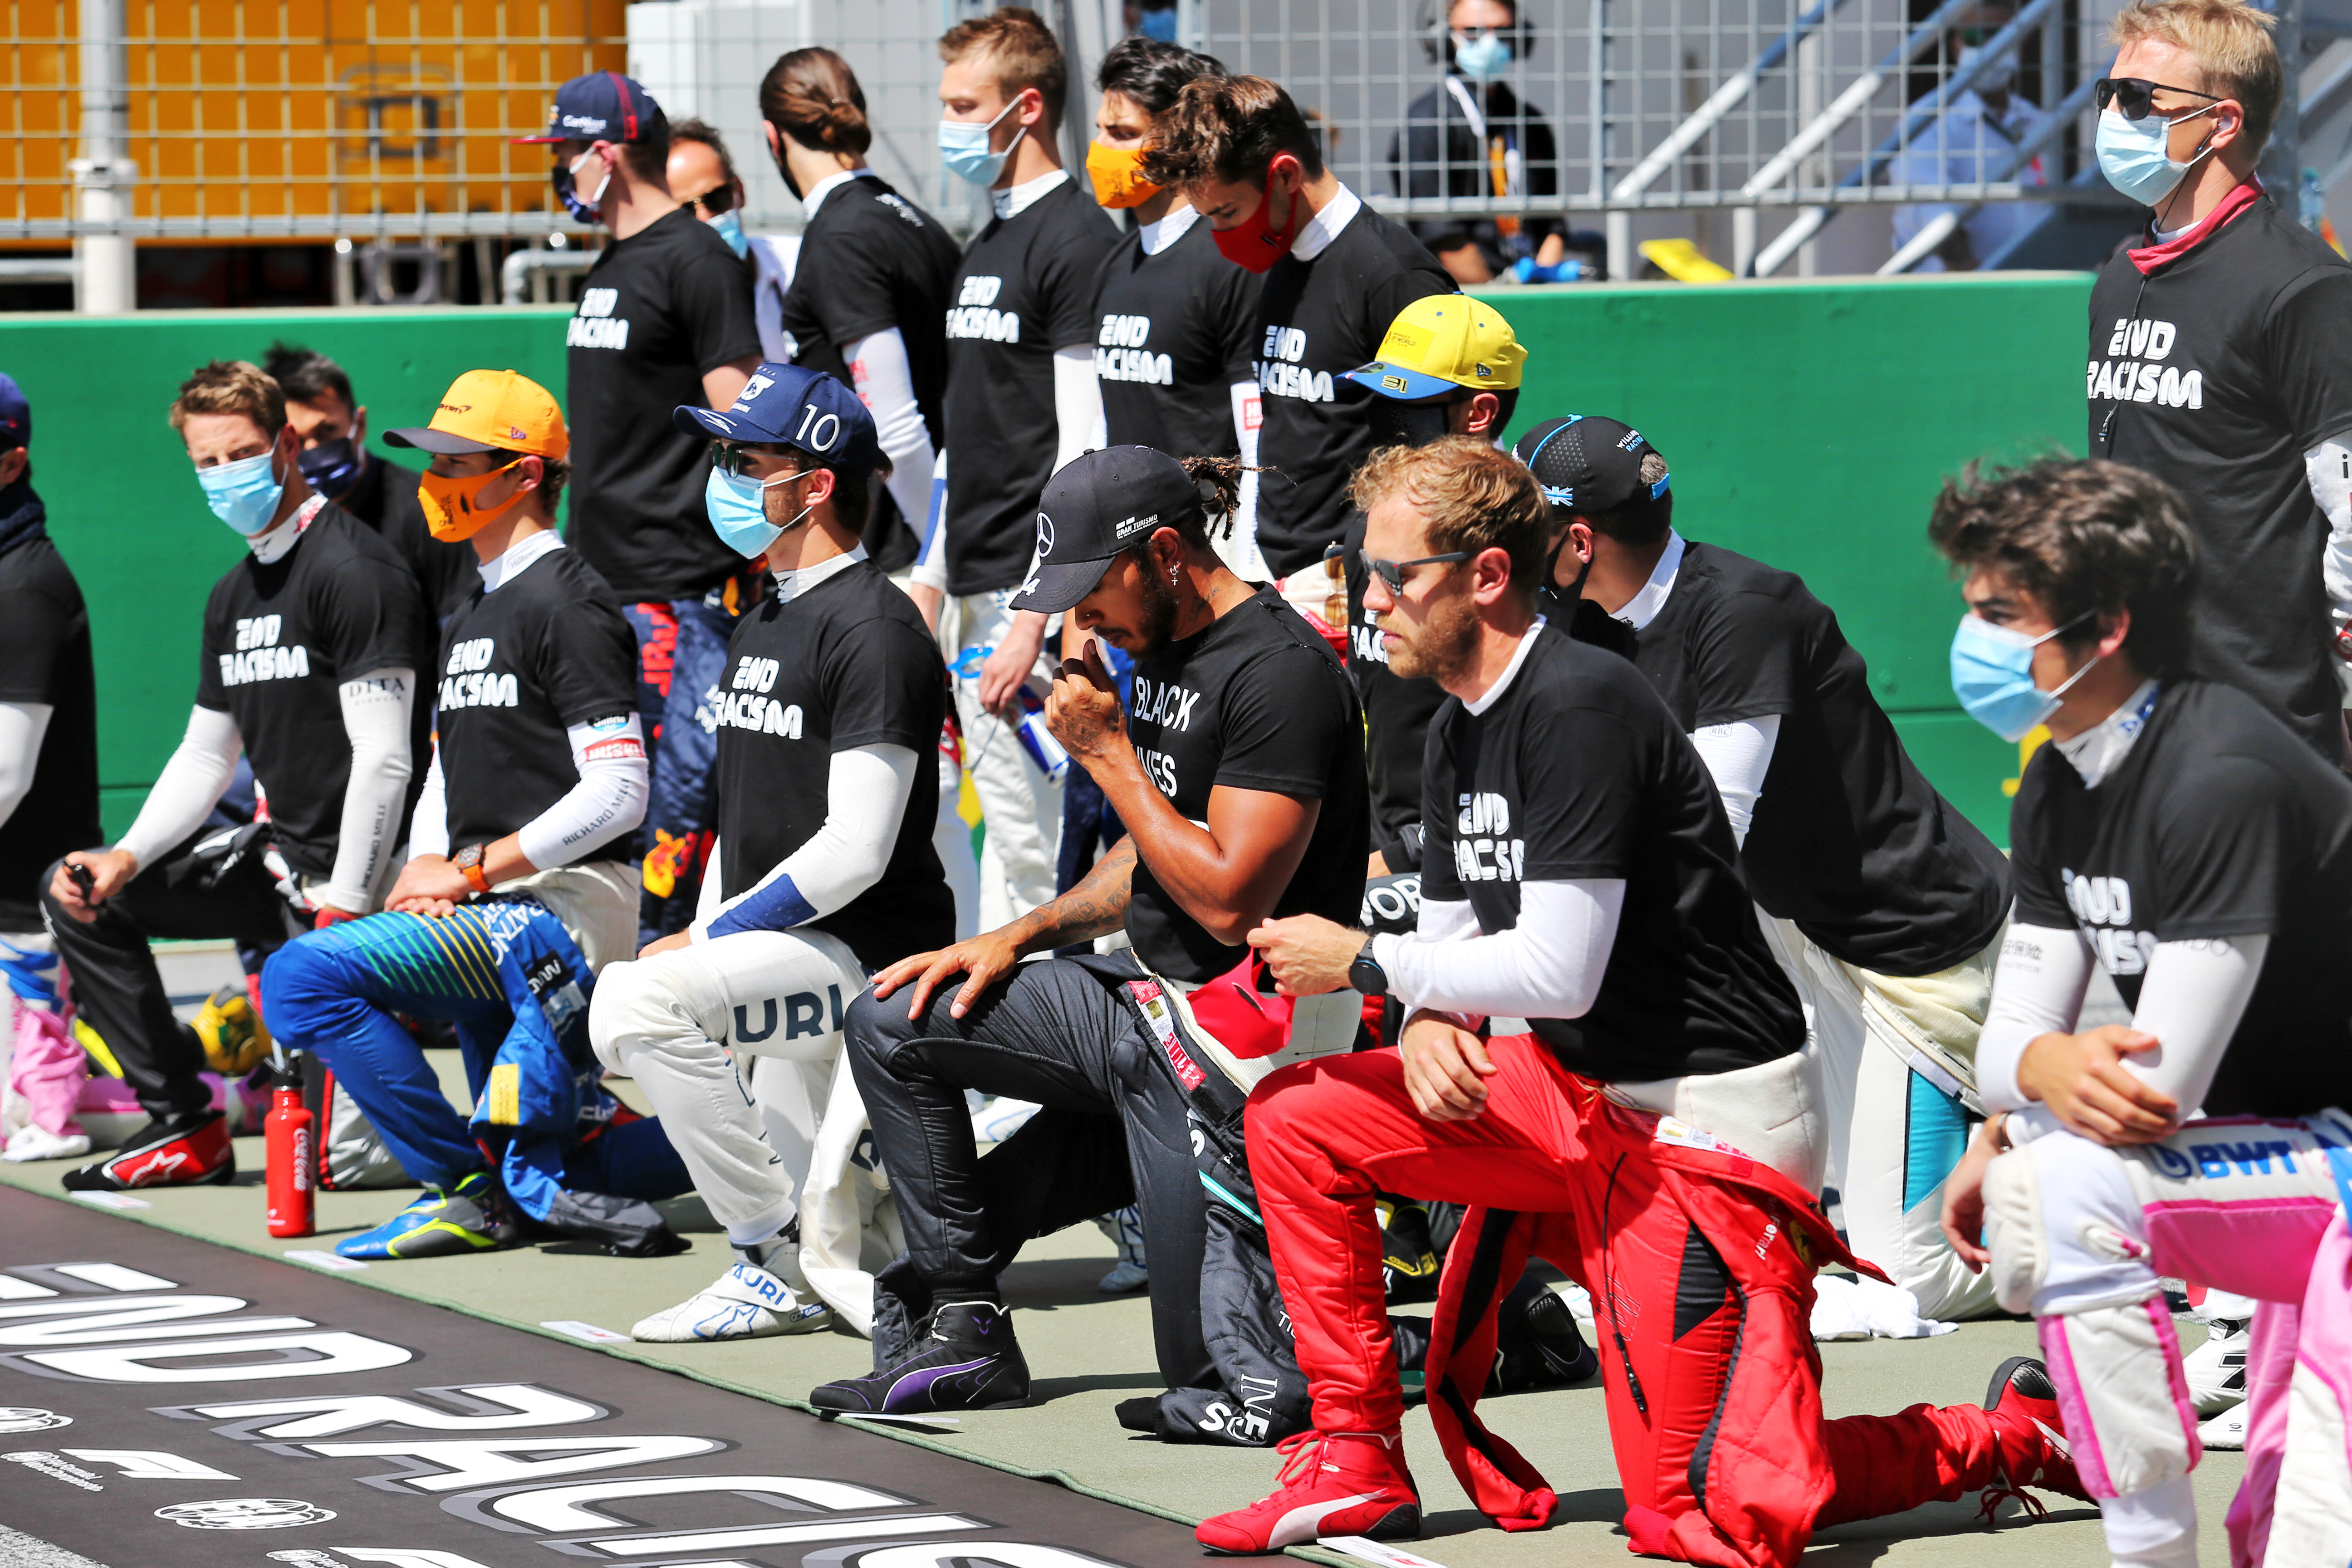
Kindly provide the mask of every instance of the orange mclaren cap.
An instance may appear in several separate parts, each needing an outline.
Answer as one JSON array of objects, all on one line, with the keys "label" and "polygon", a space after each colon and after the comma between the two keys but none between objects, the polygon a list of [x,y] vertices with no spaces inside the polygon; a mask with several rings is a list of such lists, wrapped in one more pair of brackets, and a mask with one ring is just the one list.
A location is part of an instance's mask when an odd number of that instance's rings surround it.
[{"label": "orange mclaren cap", "polygon": [[568,455],[569,440],[562,412],[554,398],[541,386],[514,370],[475,370],[463,373],[446,391],[428,426],[386,430],[385,443],[440,454],[459,454],[499,450],[561,459]]}]

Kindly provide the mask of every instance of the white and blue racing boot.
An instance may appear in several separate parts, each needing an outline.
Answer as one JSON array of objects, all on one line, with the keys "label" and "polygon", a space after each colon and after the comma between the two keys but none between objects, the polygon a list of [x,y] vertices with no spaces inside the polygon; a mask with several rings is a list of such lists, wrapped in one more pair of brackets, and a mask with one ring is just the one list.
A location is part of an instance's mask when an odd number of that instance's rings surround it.
[{"label": "white and blue racing boot", "polygon": [[646,1317],[631,1329],[631,1338],[641,1342],[695,1342],[812,1333],[830,1329],[835,1321],[832,1309],[816,1298],[798,1267],[799,1235],[796,1225],[769,1242],[734,1248],[738,1260],[721,1279],[680,1304]]}]

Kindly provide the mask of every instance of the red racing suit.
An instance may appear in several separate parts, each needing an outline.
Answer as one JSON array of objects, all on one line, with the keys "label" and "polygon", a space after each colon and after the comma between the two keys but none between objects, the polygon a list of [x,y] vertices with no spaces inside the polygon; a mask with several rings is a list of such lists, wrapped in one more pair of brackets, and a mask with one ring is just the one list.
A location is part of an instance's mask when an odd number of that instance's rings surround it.
[{"label": "red racing suit", "polygon": [[1794,1184],[1699,1131],[1612,1103],[1530,1035],[1491,1039],[1487,1107],[1471,1121],[1431,1122],[1413,1109],[1394,1049],[1325,1058],[1284,1068],[1263,1082],[1247,1103],[1247,1149],[1318,1431],[1393,1433],[1403,1415],[1385,1314],[1375,1190],[1474,1205],[1446,1259],[1427,1366],[1430,1411],[1456,1474],[1481,1510],[1507,1531],[1546,1524],[1557,1500],[1532,1465],[1480,1424],[1474,1408],[1495,1357],[1496,1307],[1532,1255],[1554,1263],[1591,1292],[1614,1448],[1633,1552],[1728,1568],[1792,1565],[1817,1526],[1903,1510],[1994,1484],[1999,1466],[1991,1420],[1977,1406],[1915,1406],[1895,1416],[1823,1420],[1810,1319],[1815,1268],[1831,1260],[1884,1278],[1851,1255]]}]

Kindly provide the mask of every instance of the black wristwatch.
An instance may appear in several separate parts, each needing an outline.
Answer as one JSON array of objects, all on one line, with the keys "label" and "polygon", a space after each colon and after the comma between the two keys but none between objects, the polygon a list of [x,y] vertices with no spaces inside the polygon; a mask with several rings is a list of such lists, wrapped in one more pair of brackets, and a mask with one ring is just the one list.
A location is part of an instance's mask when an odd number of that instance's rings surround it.
[{"label": "black wristwatch", "polygon": [[1373,955],[1372,949],[1373,939],[1369,935],[1363,946],[1349,965],[1348,972],[1349,984],[1357,992],[1367,996],[1385,996],[1389,990],[1389,981],[1384,970]]}]

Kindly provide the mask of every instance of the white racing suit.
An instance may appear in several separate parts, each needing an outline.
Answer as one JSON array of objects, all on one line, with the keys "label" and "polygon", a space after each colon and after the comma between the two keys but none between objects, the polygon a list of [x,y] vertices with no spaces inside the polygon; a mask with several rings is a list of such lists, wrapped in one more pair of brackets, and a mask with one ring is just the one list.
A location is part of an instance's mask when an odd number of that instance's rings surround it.
[{"label": "white racing suit", "polygon": [[2343,1205],[2352,1168],[2352,1117],[2333,1109],[2299,1121],[2231,1118],[2193,1121],[2157,1144],[2110,1149],[2061,1130],[2046,1132],[1993,1159],[1983,1182],[1991,1273],[2002,1309],[2034,1313],[2080,1479],[2100,1502],[2111,1552],[2137,1561],[2195,1561],[2189,1477],[2202,1451],[2159,1276],[2187,1279],[2263,1301],[2252,1332],[2245,1479],[2226,1520],[2235,1568],[2291,1568],[2352,1562],[2352,1460],[2347,1459],[2347,1413],[2352,1413],[2352,1247]]},{"label": "white racing suit", "polygon": [[847,944],[823,931],[740,931],[604,969],[591,1005],[591,1036],[599,1061],[638,1082],[659,1113],[705,1204],[735,1241],[770,1237],[799,1213],[804,1270],[821,1296],[863,1332],[871,1328],[870,1282],[859,1269],[869,1227],[876,1254],[887,1260],[904,1246],[873,1163],[863,1107],[848,1073],[838,1071],[844,1012],[867,984],[864,968]]}]

